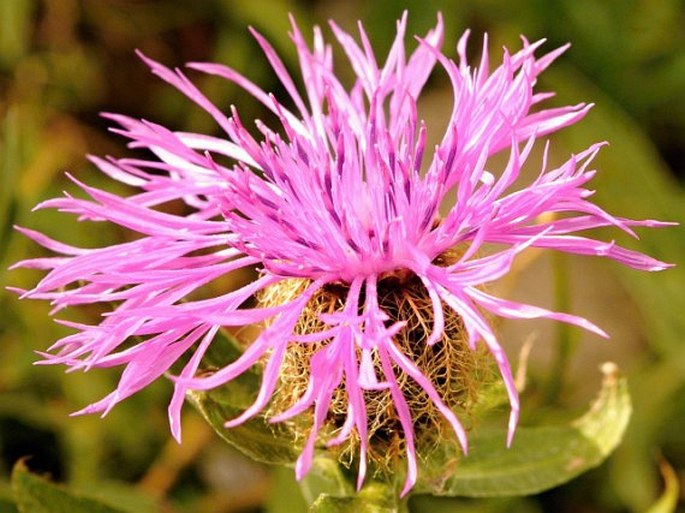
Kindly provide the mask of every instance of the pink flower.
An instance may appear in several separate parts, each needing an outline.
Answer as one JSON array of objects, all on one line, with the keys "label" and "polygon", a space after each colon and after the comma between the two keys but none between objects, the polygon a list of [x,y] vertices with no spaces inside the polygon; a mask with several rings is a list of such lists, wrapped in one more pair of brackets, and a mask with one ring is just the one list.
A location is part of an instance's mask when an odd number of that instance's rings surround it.
[{"label": "pink flower", "polygon": [[[328,445],[341,443],[355,433],[359,438],[359,487],[365,478],[368,432],[365,390],[389,390],[403,433],[407,470],[405,494],[417,480],[415,433],[406,398],[396,378],[398,368],[416,382],[448,421],[465,453],[468,439],[459,419],[411,358],[394,342],[404,320],[391,318],[378,301],[378,284],[392,273],[408,273],[422,282],[433,309],[433,322],[424,343],[432,345],[444,335],[446,310],[460,317],[471,349],[482,341],[496,360],[511,403],[508,444],[514,434],[520,408],[508,360],[485,314],[520,319],[543,317],[574,324],[606,337],[602,330],[583,318],[501,299],[481,288],[508,273],[517,254],[531,246],[578,254],[603,256],[639,270],[662,270],[667,264],[614,244],[575,234],[591,228],[611,225],[632,234],[631,226],[658,226],[664,223],[616,218],[590,202],[592,192],[584,187],[595,173],[589,166],[602,145],[597,143],[552,170],[544,161],[537,179],[524,186],[514,185],[538,138],[581,120],[592,106],[583,104],[546,109],[536,107],[552,94],[533,92],[537,78],[567,47],[534,57],[543,41],[524,44],[516,54],[504,52],[502,64],[491,71],[485,39],[480,64],[472,69],[465,58],[468,31],[457,44],[457,63],[440,52],[443,33],[441,18],[408,58],[405,54],[406,15],[397,23],[397,36],[384,62],[379,65],[362,28],[359,43],[332,22],[331,28],[354,70],[356,81],[348,91],[333,73],[332,51],[316,27],[311,50],[293,21],[291,35],[299,56],[301,79],[298,87],[266,39],[252,31],[295,107],[291,110],[237,72],[219,64],[191,63],[188,67],[239,84],[280,120],[277,129],[257,121],[258,138],[245,129],[236,108],[221,113],[179,70],[171,70],[141,55],[152,71],[211,114],[224,133],[224,138],[172,131],[151,122],[107,114],[132,147],[150,149],[159,160],[91,158],[101,172],[140,191],[126,198],[75,181],[91,198],[86,200],[66,195],[38,205],[76,214],[82,221],[113,223],[141,234],[135,241],[89,250],[63,244],[28,229],[19,230],[60,256],[23,261],[16,265],[48,270],[46,277],[23,297],[51,300],[55,312],[69,306],[97,303],[116,304],[97,326],[68,323],[76,332],[58,341],[44,355],[44,363],[64,364],[73,369],[124,366],[117,390],[78,413],[106,412],[162,375],[184,354],[192,354],[174,384],[169,413],[172,435],[181,440],[180,411],[187,390],[209,390],[229,382],[259,362],[265,366],[257,401],[226,427],[240,424],[265,409],[277,386],[282,362],[289,344],[322,344],[310,360],[311,384],[295,405],[270,420],[285,421],[305,411],[313,411],[313,425],[295,469],[299,479],[309,470],[318,433],[326,421],[333,392],[344,390],[348,412],[338,435]],[[436,66],[448,75],[454,95],[449,125],[436,149],[426,148],[427,127],[417,117],[416,101]],[[197,367],[219,329],[266,322],[267,326],[237,360],[209,376],[196,377]],[[346,289],[344,308],[319,317],[325,329],[304,334],[294,331],[303,310],[316,293],[333,283]],[[257,267],[257,280],[208,300],[188,298],[194,291],[234,270]],[[293,278],[306,279],[302,294],[282,304],[245,306],[245,301],[271,286]],[[509,153],[508,164],[498,172],[487,171],[491,156],[503,150]],[[165,214],[162,204],[181,199],[191,212],[186,215]],[[461,255],[448,265],[437,265],[436,258],[457,246]],[[453,204],[442,217],[438,209]]]}]

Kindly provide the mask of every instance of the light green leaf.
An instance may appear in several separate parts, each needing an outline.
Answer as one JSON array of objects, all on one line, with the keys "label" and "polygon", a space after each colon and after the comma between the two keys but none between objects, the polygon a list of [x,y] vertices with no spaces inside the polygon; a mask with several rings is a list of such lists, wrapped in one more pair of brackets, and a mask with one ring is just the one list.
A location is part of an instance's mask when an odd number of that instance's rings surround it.
[{"label": "light green leaf", "polygon": [[303,513],[307,511],[308,507],[296,482],[293,469],[282,466],[274,466],[271,470],[269,491],[266,502],[264,505],[265,513]]},{"label": "light green leaf", "polygon": [[673,469],[668,463],[664,461],[661,466],[661,470],[665,483],[665,489],[661,497],[649,509],[646,513],[675,513],[677,506],[680,491],[679,486],[678,477]]},{"label": "light green leaf", "polygon": [[567,425],[543,427],[522,427],[518,429],[512,448],[505,448],[505,430],[476,433],[472,437],[469,455],[459,461],[457,454],[444,450],[441,456],[434,455],[421,469],[415,492],[452,496],[487,497],[523,495],[537,493],[561,484],[602,463],[621,441],[631,413],[631,406],[625,378],[619,376],[615,364],[605,364],[603,385],[599,395],[586,414]]},{"label": "light green leaf", "polygon": [[19,461],[14,467],[12,475],[12,486],[19,513],[122,513],[122,511],[111,507],[95,500],[76,495],[61,487],[52,483],[45,479],[30,473],[23,461]]},{"label": "light green leaf", "polygon": [[300,489],[305,500],[308,504],[312,504],[322,495],[328,495],[336,497],[352,497],[355,493],[354,487],[351,481],[343,474],[341,466],[331,457],[324,455],[315,456],[310,472],[301,480]]},{"label": "light green leaf", "polygon": [[408,511],[406,502],[399,499],[394,488],[390,485],[376,482],[372,482],[367,485],[354,497],[338,497],[327,494],[322,494],[314,502],[309,511],[312,513],[405,513]]}]

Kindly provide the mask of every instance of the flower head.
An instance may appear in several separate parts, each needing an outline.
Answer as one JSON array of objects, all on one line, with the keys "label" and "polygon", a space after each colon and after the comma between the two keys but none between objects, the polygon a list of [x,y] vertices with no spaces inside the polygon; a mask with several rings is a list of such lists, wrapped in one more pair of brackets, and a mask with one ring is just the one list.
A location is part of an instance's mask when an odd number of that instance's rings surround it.
[{"label": "flower head", "polygon": [[[458,42],[456,63],[440,51],[443,33],[441,19],[410,56],[405,55],[406,14],[397,24],[397,36],[384,62],[379,64],[361,27],[360,43],[333,23],[331,27],[357,78],[349,90],[334,75],[332,50],[316,27],[311,49],[293,21],[291,36],[299,56],[301,79],[299,87],[268,42],[252,31],[292,102],[293,110],[232,69],[219,64],[191,63],[188,68],[219,76],[242,87],[277,117],[277,128],[256,121],[257,137],[245,128],[236,108],[224,114],[178,70],[171,70],[141,55],[153,72],[208,112],[223,131],[222,137],[172,131],[151,122],[107,114],[132,147],[150,149],[158,160],[91,158],[103,173],[140,191],[125,198],[76,182],[91,198],[61,197],[39,205],[77,214],[82,221],[108,221],[141,234],[136,240],[93,250],[69,246],[27,229],[21,231],[61,256],[28,260],[17,265],[50,271],[26,297],[51,300],[57,311],[69,306],[98,303],[115,305],[97,326],[69,323],[76,331],[52,345],[44,361],[81,369],[120,366],[124,368],[116,390],[80,413],[105,412],[165,373],[184,355],[190,355],[174,382],[169,412],[172,434],[181,439],[180,412],[186,391],[220,387],[259,363],[263,367],[261,387],[253,405],[225,426],[235,426],[267,409],[273,422],[283,422],[309,411],[311,424],[296,470],[299,478],[308,471],[317,441],[333,445],[357,439],[360,486],[364,479],[370,443],[380,409],[391,411],[407,467],[405,494],[417,479],[416,407],[409,396],[420,392],[467,452],[467,435],[455,401],[421,361],[431,355],[444,361],[462,358],[462,363],[441,363],[457,381],[480,347],[485,347],[496,363],[510,400],[509,443],[517,425],[519,402],[508,360],[488,320],[493,316],[523,319],[543,317],[574,324],[604,336],[602,330],[583,318],[501,299],[481,287],[507,274],[516,255],[530,246],[607,257],[639,270],[659,270],[668,266],[646,255],[575,233],[608,224],[632,234],[632,226],[657,226],[662,223],[616,218],[590,202],[591,191],[584,187],[594,174],[589,165],[603,144],[593,145],[552,170],[544,160],[537,178],[526,185],[514,185],[538,138],[581,120],[592,106],[583,104],[545,109],[537,106],[551,94],[534,92],[535,80],[567,47],[536,57],[542,42],[528,43],[513,55],[504,50],[502,63],[491,71],[485,39],[480,64],[472,69],[465,58],[468,32]],[[417,100],[435,67],[450,79],[454,97],[447,129],[435,149],[426,147],[427,127],[417,116]],[[210,375],[196,375],[201,360],[220,328],[253,325],[265,326],[237,359]],[[211,298],[197,299],[193,293],[212,281],[242,268],[257,268],[256,280]],[[294,358],[304,369],[305,380],[280,412],[270,404],[272,396],[283,397],[281,368]],[[162,205],[173,200],[184,201],[190,213],[181,215],[165,212]],[[497,173],[489,168],[491,155],[507,151],[509,161]],[[370,404],[381,397],[383,408]]]}]

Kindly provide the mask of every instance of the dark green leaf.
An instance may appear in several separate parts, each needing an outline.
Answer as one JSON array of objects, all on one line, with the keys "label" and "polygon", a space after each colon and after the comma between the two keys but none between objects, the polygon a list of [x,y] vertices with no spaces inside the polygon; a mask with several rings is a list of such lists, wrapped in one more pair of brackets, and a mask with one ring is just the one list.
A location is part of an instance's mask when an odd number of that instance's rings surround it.
[{"label": "dark green leaf", "polygon": [[[206,392],[189,392],[188,397],[208,422],[223,439],[256,461],[275,464],[292,464],[297,458],[300,452],[294,440],[294,435],[284,423],[270,424],[261,414],[236,427],[229,429],[224,427],[225,422],[236,417],[252,404],[256,396],[260,379],[256,371],[250,370],[222,387]],[[212,349],[215,354],[203,362],[210,365],[216,364],[216,368],[228,362],[217,360],[219,352],[214,346],[219,346],[232,357],[236,357],[240,354],[235,342],[229,334],[224,333],[215,340]]]},{"label": "dark green leaf", "polygon": [[52,483],[45,479],[30,473],[23,461],[19,461],[14,467],[12,475],[12,485],[17,505],[20,513],[122,513],[121,510],[113,508],[95,500],[76,495],[61,487]]}]

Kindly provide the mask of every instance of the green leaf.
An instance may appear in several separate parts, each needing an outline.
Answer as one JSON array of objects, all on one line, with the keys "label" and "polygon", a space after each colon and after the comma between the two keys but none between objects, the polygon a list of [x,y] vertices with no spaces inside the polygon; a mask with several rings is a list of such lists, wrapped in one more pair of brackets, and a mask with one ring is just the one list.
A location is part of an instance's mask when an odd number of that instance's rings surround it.
[{"label": "green leaf", "polygon": [[245,409],[245,404],[236,405],[240,401],[240,395],[245,393],[238,385],[231,384],[209,392],[189,392],[188,397],[194,405],[221,438],[252,459],[265,463],[276,464],[291,464],[297,459],[299,452],[298,448],[294,441],[294,436],[287,427],[281,424],[270,424],[262,415],[258,415],[238,426],[228,429],[224,427],[224,423],[240,415]]},{"label": "green leaf", "polygon": [[[252,368],[222,387],[205,392],[190,391],[187,396],[194,405],[221,438],[254,460],[266,463],[286,465],[291,464],[297,459],[300,451],[298,445],[294,442],[295,436],[285,423],[271,424],[260,414],[238,426],[228,429],[224,427],[225,422],[236,417],[252,404],[255,400],[261,376]],[[216,338],[211,348],[213,352],[202,362],[206,373],[227,364],[226,354],[230,360],[238,357],[240,353],[236,342],[231,335],[224,332]]]},{"label": "green leaf", "polygon": [[365,486],[355,497],[339,497],[327,494],[322,494],[315,500],[310,509],[310,513],[405,513],[408,511],[406,502],[399,499],[394,488],[390,485],[377,482],[371,482]]},{"label": "green leaf", "polygon": [[281,424],[270,424],[262,415],[258,415],[238,426],[228,429],[224,427],[224,423],[240,415],[245,409],[245,405],[236,403],[241,402],[241,394],[245,394],[238,385],[230,384],[221,388],[208,392],[189,392],[188,397],[194,405],[221,438],[249,457],[257,461],[273,464],[291,464],[297,459],[299,451],[294,441],[294,437],[287,427]]},{"label": "green leaf", "polygon": [[122,511],[111,507],[92,499],[76,495],[62,487],[54,484],[45,479],[30,473],[23,461],[19,461],[14,467],[12,475],[12,485],[16,502],[20,513],[122,513]]},{"label": "green leaf", "polygon": [[282,466],[274,466],[271,470],[269,491],[266,502],[264,505],[265,513],[303,513],[307,511],[308,506],[304,499],[297,482],[296,482],[293,469]]},{"label": "green leaf", "polygon": [[469,455],[461,459],[455,452],[444,449],[442,455],[430,458],[429,462],[424,462],[414,492],[451,496],[488,497],[523,495],[537,493],[561,484],[602,463],[621,441],[629,420],[631,409],[626,380],[619,375],[615,364],[605,364],[603,385],[599,395],[586,414],[567,425],[543,427],[522,427],[518,429],[512,447],[508,450],[505,445],[506,433],[502,430],[475,433],[472,437]]},{"label": "green leaf", "polygon": [[649,509],[646,513],[675,513],[679,497],[679,486],[678,477],[673,469],[668,463],[664,461],[661,466],[661,470],[665,483],[665,489],[661,497]]},{"label": "green leaf", "polygon": [[351,497],[355,495],[355,490],[353,484],[343,473],[341,466],[332,457],[325,455],[317,455],[314,459],[310,472],[304,477],[300,483],[300,488],[305,501],[309,504],[313,504],[322,495],[328,495],[336,497]]},{"label": "green leaf", "polygon": [[507,497],[483,499],[474,499],[458,497],[441,497],[426,495],[411,496],[409,507],[411,513],[543,513],[536,501],[536,497]]}]

